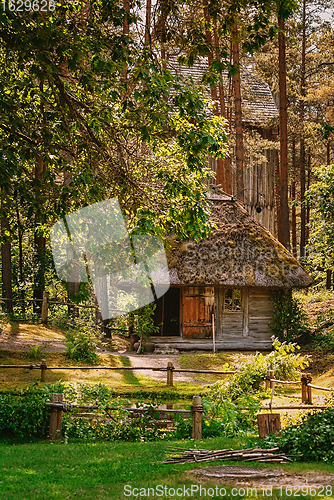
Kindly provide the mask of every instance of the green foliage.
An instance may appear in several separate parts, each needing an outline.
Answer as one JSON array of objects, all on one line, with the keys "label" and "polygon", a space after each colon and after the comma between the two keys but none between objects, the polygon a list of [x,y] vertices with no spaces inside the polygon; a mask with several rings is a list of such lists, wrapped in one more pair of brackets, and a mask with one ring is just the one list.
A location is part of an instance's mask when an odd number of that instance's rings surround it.
[{"label": "green foliage", "polygon": [[96,354],[97,340],[97,334],[93,327],[89,325],[79,322],[76,327],[69,329],[65,334],[65,341],[67,345],[66,350],[66,356],[70,359],[77,361],[84,361],[94,363],[98,360],[98,355]]},{"label": "green foliage", "polygon": [[310,238],[308,247],[309,257],[308,259],[313,271],[317,276],[317,271],[324,278],[324,270],[332,268],[334,261],[334,221],[333,217],[334,209],[333,195],[334,191],[334,165],[325,165],[317,168],[315,171],[317,182],[313,183],[306,193],[307,202],[311,208],[310,227]]},{"label": "green foliage", "polygon": [[275,297],[274,305],[272,313],[272,319],[270,323],[270,327],[277,338],[281,341],[285,341],[290,342],[305,333],[308,329],[306,312],[304,310],[290,292],[279,291]]},{"label": "green foliage", "polygon": [[159,332],[159,326],[155,326],[154,321],[154,312],[156,308],[156,303],[151,303],[147,305],[125,315],[119,316],[115,322],[116,326],[124,331],[128,331],[139,336],[142,340],[151,336]]},{"label": "green foliage", "polygon": [[48,428],[49,418],[49,410],[44,406],[48,398],[47,394],[42,390],[34,388],[30,388],[22,394],[14,395],[0,395],[0,435],[8,434],[12,434],[18,437],[25,438],[33,436],[40,437],[46,437]]},{"label": "green foliage", "polygon": [[290,425],[283,430],[279,436],[272,436],[266,439],[268,445],[276,444],[286,453],[293,455],[300,461],[321,461],[334,463],[334,408],[330,408],[325,410],[309,412],[307,415],[304,415],[299,423]]},{"label": "green foliage", "polygon": [[217,382],[210,387],[209,398],[213,401],[225,399],[235,401],[241,396],[258,391],[263,380],[267,370],[275,370],[275,376],[284,379],[295,379],[299,374],[299,370],[307,366],[307,359],[295,351],[300,348],[296,344],[281,342],[277,339],[273,340],[273,351],[266,355],[259,353],[250,361],[242,365],[234,375],[230,376],[227,382]]},{"label": "green foliage", "polygon": [[[203,438],[214,437],[216,436],[231,437],[247,432],[252,432],[254,428],[255,417],[261,404],[257,398],[250,396],[243,396],[238,398],[233,402],[229,400],[224,400],[220,398],[212,398],[210,394],[208,397],[203,397],[202,402],[206,417],[203,421],[202,428],[202,434]],[[184,418],[180,416],[175,416],[175,437],[178,439],[190,438],[192,434],[192,420]],[[250,410],[243,411],[247,406]]]},{"label": "green foliage", "polygon": [[27,358],[33,360],[40,359],[42,355],[42,353],[39,345],[35,345],[37,346],[30,346],[30,350],[27,353]]},{"label": "green foliage", "polygon": [[98,401],[95,400],[95,404],[99,404],[100,409],[95,412],[95,416],[87,418],[78,418],[74,415],[67,414],[63,420],[63,429],[66,442],[70,438],[78,438],[86,440],[135,441],[150,441],[160,439],[164,439],[172,435],[172,431],[170,431],[157,425],[160,415],[155,411],[159,403],[153,400],[146,402],[137,402],[135,407],[146,411],[131,412],[125,409],[131,407],[131,402],[120,398],[109,400],[109,396],[101,385],[95,394],[90,393],[86,393],[87,398],[82,399],[86,403],[91,403],[91,396],[98,396]]},{"label": "green foliage", "polygon": [[327,290],[319,286],[320,287],[312,287],[311,289],[303,290],[295,290],[293,293],[294,298],[300,303],[313,303],[322,302],[328,300],[334,300],[334,290]]},{"label": "green foliage", "polygon": [[330,309],[325,312],[318,315],[317,317],[315,329],[311,332],[311,340],[315,346],[329,350],[330,352],[334,352],[334,309]]}]

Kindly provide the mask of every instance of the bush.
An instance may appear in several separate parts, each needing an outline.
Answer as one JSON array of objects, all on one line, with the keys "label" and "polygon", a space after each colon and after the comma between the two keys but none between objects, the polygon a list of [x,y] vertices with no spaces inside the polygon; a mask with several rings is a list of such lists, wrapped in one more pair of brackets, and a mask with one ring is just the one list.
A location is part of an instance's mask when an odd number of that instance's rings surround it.
[{"label": "bush", "polygon": [[0,395],[0,434],[11,434],[21,438],[32,437],[46,437],[48,429],[49,419],[49,409],[44,406],[49,397],[44,390],[34,388],[30,388],[24,394],[12,395]]},{"label": "bush", "polygon": [[334,310],[332,309],[318,315],[315,328],[311,335],[311,338],[315,346],[329,350],[330,352],[334,352]]},{"label": "bush", "polygon": [[[154,312],[156,308],[156,303],[151,303],[125,315],[119,316],[114,324],[121,330],[126,331],[130,334],[138,335],[143,343],[152,335],[158,334],[160,327],[154,324]],[[144,352],[144,345],[142,349]]]},{"label": "bush", "polygon": [[309,329],[307,322],[307,315],[304,309],[292,295],[291,291],[287,292],[280,291],[275,297],[274,305],[272,313],[272,319],[269,324],[273,332],[278,339],[283,342],[284,341],[290,342],[295,339],[306,333]]},{"label": "bush", "polygon": [[97,333],[92,326],[79,322],[75,328],[71,328],[65,334],[66,342],[67,346],[66,351],[66,356],[70,359],[77,361],[84,361],[92,363],[96,362],[99,356],[95,353],[97,346]]},{"label": "bush", "polygon": [[274,444],[280,447],[284,452],[292,455],[296,455],[296,459],[306,461],[322,461],[334,463],[334,408],[330,408],[326,410],[311,412],[302,417],[301,423],[291,425],[284,429],[279,436],[271,436],[266,439],[266,443],[270,445]]},{"label": "bush", "polygon": [[27,355],[28,359],[33,360],[39,359],[42,357],[42,353],[39,345],[35,345],[37,346],[30,346],[29,345],[30,349],[27,353]]},{"label": "bush", "polygon": [[[260,403],[258,399],[250,396],[239,397],[235,402],[220,399],[202,398],[202,402],[205,413],[211,419],[203,419],[202,434],[203,438],[224,436],[225,437],[233,437],[244,432],[250,432],[254,430],[255,417],[260,407]],[[192,432],[192,423],[191,419],[185,419],[181,416],[175,416],[175,437],[178,439],[187,438],[191,438]],[[250,410],[243,411],[247,406]]]},{"label": "bush", "polygon": [[119,399],[100,407],[100,409],[94,417],[86,418],[78,418],[73,415],[68,414],[63,417],[63,432],[66,441],[70,438],[79,438],[85,440],[133,441],[150,441],[160,439],[164,439],[171,436],[174,432],[156,425],[160,414],[156,412],[157,404],[153,401],[147,404],[138,404],[137,408],[141,409],[145,408],[146,412],[130,412],[125,409],[125,406],[129,407],[132,404],[128,401]]},{"label": "bush", "polygon": [[261,383],[264,379],[267,370],[275,370],[275,376],[285,380],[294,379],[300,375],[300,369],[304,368],[308,365],[307,358],[296,354],[296,350],[300,347],[293,343],[282,343],[277,339],[273,339],[273,351],[266,355],[259,353],[250,361],[244,364],[238,369],[237,373],[229,377],[228,382],[217,382],[210,387],[209,397],[211,401],[229,399],[233,401],[242,396],[259,390]]}]

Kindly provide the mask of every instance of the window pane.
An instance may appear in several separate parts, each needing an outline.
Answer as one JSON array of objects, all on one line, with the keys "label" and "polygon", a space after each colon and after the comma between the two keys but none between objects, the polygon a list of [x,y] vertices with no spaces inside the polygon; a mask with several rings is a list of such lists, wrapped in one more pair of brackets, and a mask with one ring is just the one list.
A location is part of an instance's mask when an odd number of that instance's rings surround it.
[{"label": "window pane", "polygon": [[241,290],[239,289],[234,289],[233,300],[233,310],[240,311],[241,309]]},{"label": "window pane", "polygon": [[231,289],[226,289],[225,291],[224,310],[227,311],[232,311],[233,309],[233,290]]}]

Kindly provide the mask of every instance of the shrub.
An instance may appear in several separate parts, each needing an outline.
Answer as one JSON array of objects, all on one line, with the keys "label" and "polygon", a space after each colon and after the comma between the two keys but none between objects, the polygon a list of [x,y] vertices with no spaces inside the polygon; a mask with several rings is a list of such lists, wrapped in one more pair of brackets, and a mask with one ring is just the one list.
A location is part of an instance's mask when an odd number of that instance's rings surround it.
[{"label": "shrub", "polygon": [[0,434],[11,434],[21,438],[29,437],[33,436],[38,437],[46,437],[48,428],[49,418],[49,409],[45,408],[45,403],[48,399],[48,395],[43,390],[34,388],[30,388],[24,394],[10,395],[0,395]]},{"label": "shrub", "polygon": [[[202,431],[203,438],[223,436],[226,437],[233,437],[244,432],[249,432],[253,430],[255,421],[255,416],[259,409],[260,403],[258,399],[250,396],[238,398],[235,402],[220,399],[202,398],[202,402],[205,414],[212,418],[203,420]],[[177,439],[186,438],[190,438],[192,434],[192,423],[191,419],[185,419],[180,416],[175,416],[175,436]],[[246,412],[243,411],[246,407],[250,408]]]},{"label": "shrub", "polygon": [[316,346],[327,349],[332,352],[334,352],[334,310],[332,309],[318,315],[315,328],[311,335],[311,339]]},{"label": "shrub", "polygon": [[40,359],[42,355],[42,353],[39,345],[35,345],[37,346],[30,346],[29,345],[30,349],[27,353],[27,355],[28,359],[33,360]]},{"label": "shrub", "polygon": [[307,322],[307,315],[304,309],[292,295],[290,291],[289,292],[279,291],[275,297],[274,305],[272,313],[272,319],[269,324],[276,337],[281,341],[285,341],[289,342],[306,333],[309,329]]},{"label": "shrub", "polygon": [[79,322],[75,328],[71,328],[65,334],[66,342],[67,346],[66,351],[66,356],[70,359],[77,361],[84,361],[92,363],[96,362],[99,356],[95,353],[97,345],[97,334],[92,326]]},{"label": "shrub", "polygon": [[171,436],[174,432],[157,426],[157,421],[160,415],[155,410],[158,404],[153,402],[147,404],[138,404],[137,409],[145,408],[146,412],[131,413],[123,407],[132,404],[128,401],[118,399],[109,405],[101,406],[101,410],[94,416],[89,418],[78,418],[69,414],[65,415],[63,419],[63,432],[66,441],[70,438],[78,438],[86,440],[132,441],[149,441],[166,438]]},{"label": "shrub", "polygon": [[120,330],[127,331],[132,334],[138,335],[143,342],[152,335],[159,333],[159,326],[154,325],[154,312],[156,308],[156,303],[151,303],[135,311],[119,317],[116,322],[117,326]]},{"label": "shrub", "polygon": [[334,408],[330,408],[325,410],[311,412],[302,417],[301,422],[289,426],[284,429],[279,436],[270,436],[266,439],[266,443],[270,445],[274,444],[280,447],[286,453],[296,456],[296,459],[306,461],[322,461],[334,463]]},{"label": "shrub", "polygon": [[267,370],[275,370],[275,376],[284,379],[294,379],[299,376],[299,370],[304,368],[308,365],[307,358],[296,354],[296,350],[300,347],[293,343],[282,343],[277,339],[273,339],[273,351],[266,355],[259,353],[249,362],[242,365],[234,375],[230,376],[227,382],[217,382],[210,387],[209,397],[211,401],[218,399],[230,399],[234,401],[241,396],[258,391],[265,376]]}]

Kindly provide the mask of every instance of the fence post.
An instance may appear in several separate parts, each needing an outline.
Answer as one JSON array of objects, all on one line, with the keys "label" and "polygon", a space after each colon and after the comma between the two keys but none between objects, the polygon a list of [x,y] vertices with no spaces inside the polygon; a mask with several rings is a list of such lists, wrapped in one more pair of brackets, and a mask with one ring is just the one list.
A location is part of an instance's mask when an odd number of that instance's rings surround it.
[{"label": "fence post", "polygon": [[44,325],[45,324],[48,322],[48,308],[49,292],[45,291],[43,291],[42,310],[41,317],[41,321]]},{"label": "fence post", "polygon": [[308,401],[308,393],[307,384],[308,380],[307,378],[307,374],[303,373],[302,372],[301,380],[302,386],[301,391],[302,389],[302,403],[304,403]]},{"label": "fence post", "polygon": [[46,380],[46,368],[47,370],[46,360],[44,359],[42,359],[42,362],[40,366],[41,368],[41,382],[45,382]]},{"label": "fence post", "polygon": [[[270,378],[273,379],[275,378],[275,374],[274,370],[271,370],[270,373]],[[270,388],[273,389],[274,387],[274,385],[275,383],[271,381],[270,384]]]},{"label": "fence post", "polygon": [[[51,440],[56,439],[61,437],[62,419],[63,412],[62,408],[52,407],[51,408],[50,420],[49,427],[49,439]],[[59,402],[63,402],[63,394],[53,393],[51,396],[51,402],[54,403]]]},{"label": "fence post", "polygon": [[167,387],[173,387],[173,374],[174,366],[172,362],[168,362],[167,367]]},{"label": "fence post", "polygon": [[203,407],[201,404],[201,397],[199,396],[193,396],[193,404],[191,408],[192,412],[192,419],[193,423],[192,432],[192,439],[198,440],[202,439],[202,417]]},{"label": "fence post", "polygon": [[[307,399],[308,403],[312,404],[312,386],[311,388],[308,384],[307,387]],[[307,378],[307,384],[312,383],[312,377],[311,373],[308,373],[306,374]]]},{"label": "fence post", "polygon": [[271,383],[270,385],[270,372],[271,374],[270,370],[267,370],[265,378],[265,390],[267,391],[270,387]]}]

